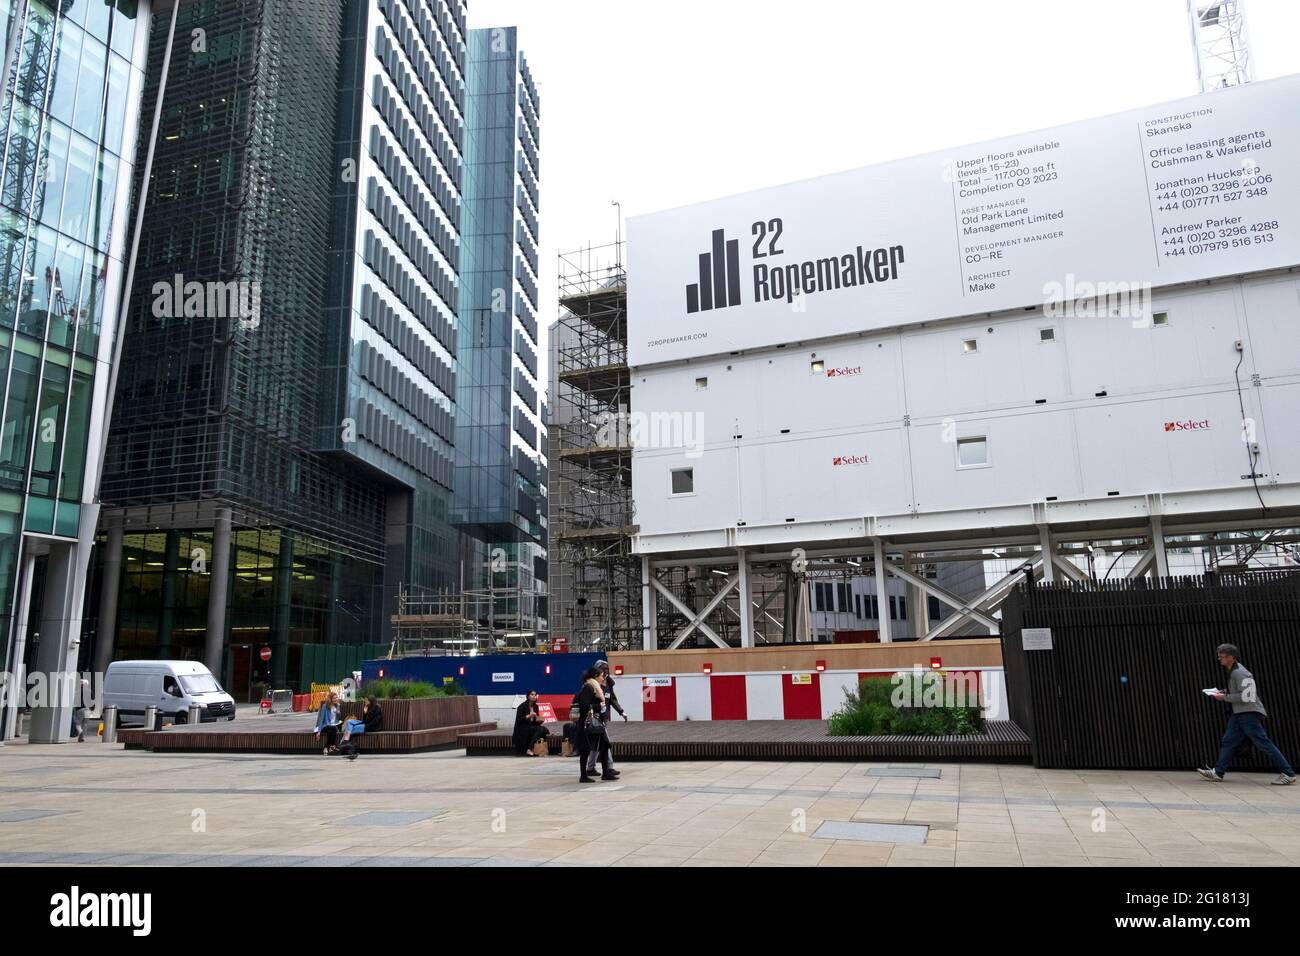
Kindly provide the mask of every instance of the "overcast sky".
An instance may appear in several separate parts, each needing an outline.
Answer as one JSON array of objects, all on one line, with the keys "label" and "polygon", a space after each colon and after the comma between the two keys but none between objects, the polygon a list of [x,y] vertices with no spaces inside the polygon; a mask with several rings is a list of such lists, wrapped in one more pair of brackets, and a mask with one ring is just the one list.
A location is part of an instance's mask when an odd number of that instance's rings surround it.
[{"label": "overcast sky", "polygon": [[[541,318],[545,326],[555,319],[556,253],[615,240],[617,199],[626,217],[832,172],[1145,106],[1198,93],[1185,0],[905,0],[469,0],[470,27],[516,25],[538,89],[541,106]],[[1258,80],[1300,72],[1300,0],[1246,0],[1247,20]]]}]

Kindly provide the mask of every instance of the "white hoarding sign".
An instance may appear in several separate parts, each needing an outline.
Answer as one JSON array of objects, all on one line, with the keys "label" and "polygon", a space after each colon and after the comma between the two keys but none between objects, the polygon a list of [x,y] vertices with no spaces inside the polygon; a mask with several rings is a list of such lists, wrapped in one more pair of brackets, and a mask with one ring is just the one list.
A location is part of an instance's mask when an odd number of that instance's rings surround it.
[{"label": "white hoarding sign", "polygon": [[1110,298],[1137,313],[1149,287],[1296,265],[1300,254],[1300,75],[1215,92],[1174,103],[822,177],[631,219],[629,223],[629,351],[631,364],[639,365],[1012,308]]},{"label": "white hoarding sign", "polygon": [[1032,650],[1049,650],[1053,649],[1052,633],[1050,628],[1023,628],[1022,633],[1022,649],[1027,651]]}]

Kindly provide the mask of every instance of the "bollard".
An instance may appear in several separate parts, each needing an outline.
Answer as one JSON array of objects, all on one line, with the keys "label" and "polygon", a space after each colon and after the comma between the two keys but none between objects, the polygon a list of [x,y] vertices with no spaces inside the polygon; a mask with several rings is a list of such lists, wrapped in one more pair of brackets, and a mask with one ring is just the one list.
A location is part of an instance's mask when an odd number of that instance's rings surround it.
[{"label": "bollard", "polygon": [[192,724],[197,724],[201,723],[202,706],[196,703],[192,703],[188,709],[187,723]]},{"label": "bollard", "polygon": [[160,729],[158,717],[158,708],[155,706],[149,706],[145,708],[143,726],[143,730],[146,732]]},{"label": "bollard", "polygon": [[103,743],[117,743],[117,724],[118,708],[114,705],[108,705],[103,710],[102,720],[104,728],[102,738]]}]

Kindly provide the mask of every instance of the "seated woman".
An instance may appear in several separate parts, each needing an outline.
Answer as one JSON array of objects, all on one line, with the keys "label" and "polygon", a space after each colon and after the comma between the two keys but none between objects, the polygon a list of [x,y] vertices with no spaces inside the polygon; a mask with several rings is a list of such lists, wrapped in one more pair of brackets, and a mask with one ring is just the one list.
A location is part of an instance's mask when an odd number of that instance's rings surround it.
[{"label": "seated woman", "polygon": [[373,733],[382,730],[382,712],[375,697],[371,696],[363,702],[361,719],[350,718],[344,723],[343,743],[348,742],[352,736],[359,735],[369,732]]},{"label": "seated woman", "polygon": [[340,722],[338,714],[338,705],[339,701],[337,693],[331,691],[326,700],[320,705],[315,731],[315,735],[318,740],[324,735],[325,741],[324,754],[328,755],[337,752],[337,744]]},{"label": "seated woman", "polygon": [[540,715],[536,690],[529,690],[525,701],[518,706],[512,738],[513,746],[518,753],[533,756],[532,749],[538,741],[546,738],[549,734]]}]

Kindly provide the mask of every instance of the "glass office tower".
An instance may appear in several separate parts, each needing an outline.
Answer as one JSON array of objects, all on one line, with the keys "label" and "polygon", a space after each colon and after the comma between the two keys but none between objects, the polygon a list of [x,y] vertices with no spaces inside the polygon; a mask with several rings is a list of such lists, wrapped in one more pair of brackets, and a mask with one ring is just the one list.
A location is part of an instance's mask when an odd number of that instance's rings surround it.
[{"label": "glass office tower", "polygon": [[[51,675],[86,665],[81,656],[82,614],[87,570],[99,513],[95,498],[121,284],[150,4],[143,0],[0,0],[0,34],[5,44],[0,94],[0,125],[3,129],[3,183],[0,187],[0,386],[4,398],[0,439],[0,622],[5,636],[6,672],[21,678],[22,668]],[[30,730],[34,743],[66,739],[70,706],[34,708]],[[10,694],[0,727],[12,737],[17,698]]]},{"label": "glass office tower", "polygon": [[[161,119],[131,301],[104,483],[104,540],[95,659],[98,670],[116,658],[202,659],[238,698],[254,698],[264,686],[287,687],[310,681],[312,652],[319,645],[359,646],[382,640],[381,592],[385,557],[386,488],[320,448],[319,426],[326,404],[331,196],[339,175],[334,150],[343,45],[343,6],[336,0],[205,0],[181,5],[165,89],[162,82],[170,15],[156,17],[149,41],[145,108],[149,121],[162,88]],[[273,651],[268,664],[259,657],[263,646]]]},{"label": "glass office tower", "polygon": [[536,89],[514,27],[495,27],[470,31],[467,75],[464,216],[460,265],[462,286],[456,441],[456,490],[453,517],[461,532],[462,560],[467,587],[492,590],[495,597],[494,621],[517,634],[520,644],[546,639],[546,444],[538,379],[539,103]]},{"label": "glass office tower", "polygon": [[459,587],[455,534],[448,521],[454,470],[458,278],[463,163],[466,7],[462,0],[352,0],[345,5],[345,50],[340,96],[331,263],[331,292],[325,409],[320,422],[320,442],[353,468],[376,475],[387,489],[385,619],[396,611],[399,591],[416,600]]}]

